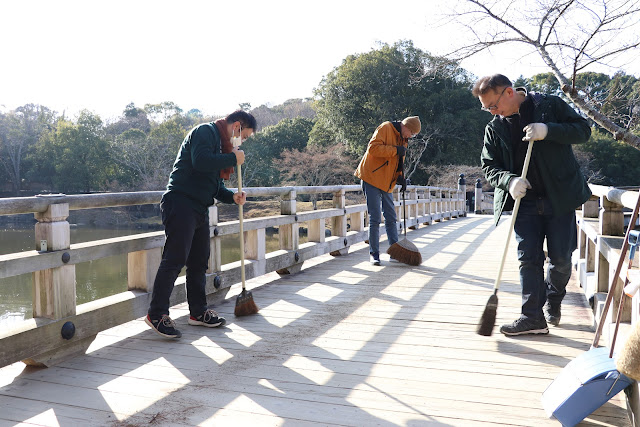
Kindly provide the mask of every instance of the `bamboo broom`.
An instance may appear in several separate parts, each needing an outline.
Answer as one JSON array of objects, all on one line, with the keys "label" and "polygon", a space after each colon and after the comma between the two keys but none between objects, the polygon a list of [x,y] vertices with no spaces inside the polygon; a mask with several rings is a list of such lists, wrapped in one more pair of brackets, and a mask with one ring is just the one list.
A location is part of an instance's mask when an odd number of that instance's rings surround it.
[{"label": "bamboo broom", "polygon": [[[251,292],[246,290],[245,277],[244,252],[243,212],[243,206],[239,204],[239,226],[241,266],[241,272],[242,292],[237,296],[234,312],[235,316],[243,316],[255,314],[260,310],[255,303]],[[241,165],[237,164],[238,192],[242,194],[242,178]]]},{"label": "bamboo broom", "polygon": [[[494,293],[490,296],[480,320],[477,329],[477,334],[484,336],[491,336],[494,328],[497,314],[498,299],[497,295],[505,262],[510,240],[522,198],[517,198],[515,202],[506,241],[503,250],[503,252],[494,286]],[[533,144],[534,140],[529,140],[522,173],[521,178],[526,179],[527,174],[532,153]]]}]

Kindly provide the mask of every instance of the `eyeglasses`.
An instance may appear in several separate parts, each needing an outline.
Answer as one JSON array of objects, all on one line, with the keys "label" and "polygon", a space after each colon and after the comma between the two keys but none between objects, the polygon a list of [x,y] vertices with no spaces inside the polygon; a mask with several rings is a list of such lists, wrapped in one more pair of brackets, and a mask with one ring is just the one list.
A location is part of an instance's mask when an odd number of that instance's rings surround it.
[{"label": "eyeglasses", "polygon": [[496,110],[500,101],[501,98],[508,86],[506,87],[505,87],[496,101],[494,105],[486,107],[481,107],[481,110],[484,111],[490,112]]}]

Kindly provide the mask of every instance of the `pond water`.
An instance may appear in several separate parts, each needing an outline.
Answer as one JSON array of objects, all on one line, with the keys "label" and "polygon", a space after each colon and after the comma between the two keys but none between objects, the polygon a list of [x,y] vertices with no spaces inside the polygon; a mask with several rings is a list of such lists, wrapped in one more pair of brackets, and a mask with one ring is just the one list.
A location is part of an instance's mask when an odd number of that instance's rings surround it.
[{"label": "pond water", "polygon": [[[76,303],[80,304],[122,292],[127,290],[127,254],[118,255],[84,263],[76,264]],[[32,317],[32,273],[0,279],[0,322],[3,326],[21,321]],[[0,254],[5,254],[33,250],[35,245],[35,233],[33,228],[24,230],[8,229],[0,230]],[[71,231],[71,244],[141,233],[150,230],[128,229],[110,229],[91,227],[73,227]],[[222,236],[222,263],[226,264],[240,259],[239,242],[237,236]],[[268,232],[266,242],[267,252],[278,250],[279,244],[277,232]]]}]

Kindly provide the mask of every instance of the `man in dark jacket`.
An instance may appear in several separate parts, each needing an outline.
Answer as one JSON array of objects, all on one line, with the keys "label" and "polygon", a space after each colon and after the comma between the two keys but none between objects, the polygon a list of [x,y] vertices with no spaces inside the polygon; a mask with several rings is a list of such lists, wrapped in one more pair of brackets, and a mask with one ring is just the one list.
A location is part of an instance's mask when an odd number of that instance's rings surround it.
[{"label": "man in dark jacket", "polygon": [[[518,246],[518,258],[520,262],[520,279],[522,287],[522,315],[511,324],[504,325],[499,329],[504,335],[548,334],[547,321],[556,327],[560,323],[560,308],[571,273],[571,255],[577,245],[575,209],[589,199],[591,193],[570,146],[587,142],[591,133],[589,123],[559,97],[526,92],[524,88],[513,88],[510,80],[502,74],[480,78],[474,85],[472,92],[482,103],[482,109],[494,115],[493,120],[486,125],[481,160],[482,168],[489,183],[495,187],[494,210],[496,226],[503,211],[512,210],[515,199],[522,198],[514,229]],[[521,177],[529,139],[535,141],[526,179]],[[549,262],[546,278],[543,269],[545,258],[542,244],[546,238]]]},{"label": "man in dark jacket", "polygon": [[234,166],[244,163],[244,152],[237,147],[251,135],[256,127],[256,120],[250,113],[239,110],[222,119],[200,125],[191,130],[182,143],[171,172],[166,192],[162,196],[160,207],[166,238],[161,261],[154,283],[152,299],[145,322],[165,338],[180,338],[181,334],[169,316],[169,303],[174,284],[182,268],[186,265],[186,289],[190,315],[187,324],[199,326],[217,327],[225,324],[225,319],[218,316],[214,310],[207,308],[205,288],[210,246],[208,207],[214,204],[214,198],[223,202],[244,205],[247,195],[232,192],[224,186],[223,179],[228,178]]}]

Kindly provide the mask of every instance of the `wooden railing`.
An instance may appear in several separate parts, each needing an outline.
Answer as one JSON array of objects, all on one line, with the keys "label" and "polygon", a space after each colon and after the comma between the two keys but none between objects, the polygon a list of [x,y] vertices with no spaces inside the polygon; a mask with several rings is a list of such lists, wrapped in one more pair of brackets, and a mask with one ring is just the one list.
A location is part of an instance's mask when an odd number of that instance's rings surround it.
[{"label": "wooden railing", "polygon": [[[54,195],[0,199],[0,215],[34,213],[37,222],[35,226],[35,250],[0,256],[0,279],[28,273],[33,273],[33,318],[0,332],[0,367],[22,360],[26,363],[48,366],[63,358],[84,352],[97,333],[145,315],[149,305],[154,278],[161,259],[161,253],[164,242],[164,231],[152,232],[74,244],[70,243],[70,226],[67,220],[70,210],[151,204],[158,203],[163,192],[114,193],[83,195]],[[247,280],[271,272],[285,274],[298,272],[304,261],[323,254],[344,255],[350,246],[366,239],[367,231],[365,227],[366,204],[347,205],[346,193],[362,191],[359,185],[342,186],[245,188],[248,197],[278,197],[281,204],[281,215],[244,219],[245,267]],[[83,304],[76,305],[75,265],[123,253],[128,253],[128,291]],[[407,227],[415,228],[421,225],[465,215],[464,190],[417,186],[409,186],[406,194],[407,214]],[[239,233],[239,221],[218,222],[218,208],[214,205],[209,210],[211,249],[206,287],[209,303],[225,298],[231,286],[240,281],[240,261],[222,265],[221,254],[224,249],[220,237]],[[298,212],[295,204],[298,194],[333,194],[333,208]],[[278,227],[279,250],[266,253],[265,229]],[[171,306],[186,301],[184,277],[179,277],[171,296]],[[299,244],[299,225],[306,222],[308,227],[308,243]],[[403,223],[399,194],[396,189],[396,207],[400,228]],[[331,236],[325,237],[326,220],[330,221]]]},{"label": "wooden railing", "polygon": [[[621,350],[631,330],[639,320],[640,310],[640,292],[631,298],[625,298],[621,320],[621,325],[614,344],[612,340],[623,285],[628,273],[631,280],[640,280],[638,273],[638,254],[630,271],[628,267],[628,252],[619,276],[615,278],[617,282],[615,293],[605,318],[601,319],[604,305],[611,287],[623,244],[626,226],[632,226],[625,215],[624,208],[634,210],[638,197],[638,191],[633,191],[595,185],[590,185],[593,196],[583,206],[578,218],[578,251],[577,270],[581,286],[594,311],[594,328],[598,327],[598,322],[604,322],[599,344],[608,346],[615,345],[616,352]],[[634,383],[632,393],[627,397],[629,406],[636,417],[640,414],[640,405],[638,385]]]}]

